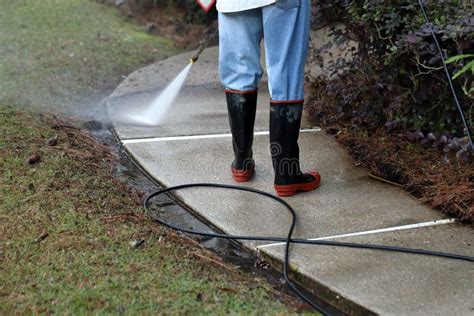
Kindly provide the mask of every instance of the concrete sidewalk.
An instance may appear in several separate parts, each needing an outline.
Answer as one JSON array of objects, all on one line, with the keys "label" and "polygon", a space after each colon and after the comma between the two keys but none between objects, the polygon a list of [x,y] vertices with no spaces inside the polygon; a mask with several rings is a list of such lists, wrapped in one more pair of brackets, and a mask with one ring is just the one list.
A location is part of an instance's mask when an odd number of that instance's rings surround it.
[{"label": "concrete sidewalk", "polygon": [[[370,179],[366,170],[354,167],[350,157],[331,137],[304,122],[300,140],[302,166],[306,169],[317,167],[322,177],[322,186],[317,190],[285,199],[296,209],[298,216],[295,237],[308,238],[324,237],[391,227],[398,227],[395,231],[348,237],[335,237],[330,240],[383,244],[448,252],[474,256],[472,226],[444,222],[441,214],[421,204],[401,189]],[[474,315],[474,265],[466,262],[423,256],[375,251],[299,245],[292,247],[291,257],[292,267],[296,268],[296,278],[321,298],[347,314],[431,314]],[[232,152],[224,94],[217,77],[217,48],[209,48],[194,66],[166,124],[155,128],[141,128],[115,124],[115,131],[129,153],[149,174],[166,187],[180,184],[198,182],[233,183],[229,172]],[[177,192],[178,198],[199,216],[228,234],[286,236],[290,218],[283,207],[249,193],[239,193],[222,190],[192,189]],[[192,54],[183,54],[152,65],[132,73],[113,93],[108,100],[108,107],[110,111],[125,106],[139,106],[151,98],[153,92],[166,86],[187,64]],[[268,92],[264,81],[259,96],[254,150],[257,166],[256,178],[244,185],[273,193],[273,176],[268,148]],[[283,245],[263,246],[262,242],[244,242],[244,246],[259,253],[278,267],[283,259]],[[415,224],[433,222],[429,227],[420,227]],[[402,231],[399,226],[414,225]]]}]

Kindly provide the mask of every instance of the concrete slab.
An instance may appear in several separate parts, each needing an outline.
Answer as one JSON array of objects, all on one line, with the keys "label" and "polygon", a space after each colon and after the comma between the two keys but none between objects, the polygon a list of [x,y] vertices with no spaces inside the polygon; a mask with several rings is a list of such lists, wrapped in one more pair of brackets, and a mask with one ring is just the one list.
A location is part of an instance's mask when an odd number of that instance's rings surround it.
[{"label": "concrete slab", "polygon": [[[358,305],[363,306],[378,314],[387,315],[474,315],[474,267],[471,263],[424,256],[376,251],[300,245],[294,245],[291,250],[292,266],[297,269],[301,282],[308,284],[308,276],[312,277],[311,287],[328,301],[337,306],[346,306],[346,300],[350,300]],[[473,245],[473,229],[460,224],[451,224],[412,230],[360,237],[337,239],[341,241],[389,245],[449,252],[472,256],[474,252]],[[263,255],[278,259],[279,263],[283,258],[283,246],[277,246],[272,249],[266,248]],[[347,313],[354,308],[348,305]]]},{"label": "concrete slab", "polygon": [[[359,250],[337,249],[328,247],[294,246],[292,252],[292,261],[303,279],[309,280],[326,294],[325,299],[339,306],[345,306],[348,300],[378,313],[411,314],[415,312],[443,314],[452,309],[446,298],[441,299],[437,297],[442,294],[451,297],[459,311],[468,312],[472,304],[468,297],[473,297],[474,272],[473,265],[434,258]],[[419,203],[399,188],[375,182],[369,178],[366,170],[354,168],[347,154],[339,147],[334,145],[333,139],[321,133],[302,133],[300,143],[303,165],[310,169],[316,165],[322,174],[323,184],[318,190],[286,199],[298,211],[298,221],[295,236],[306,238],[313,238],[428,221],[443,218],[440,214]],[[149,173],[166,186],[197,182],[231,183],[229,164],[232,158],[231,138],[223,139],[185,140],[125,145],[127,149]],[[275,203],[247,193],[237,193],[225,190],[192,189],[177,192],[178,197],[202,217],[228,234],[286,236],[290,218],[284,209]],[[462,254],[474,255],[472,244],[473,229],[462,226],[432,228],[348,239],[360,242],[370,242],[454,252]],[[255,139],[256,177],[246,185],[272,193],[272,173],[270,157],[267,151],[268,137],[258,135]],[[283,257],[282,246],[263,248],[262,254],[281,261]],[[458,295],[454,296],[443,288],[443,284],[453,284]],[[245,242],[246,247],[254,251],[263,242]],[[442,304],[427,303],[434,300],[442,301]],[[341,301],[334,300],[336,292]],[[420,308],[420,301],[425,307]]]},{"label": "concrete slab", "polygon": [[[474,314],[473,298],[474,268],[472,264],[437,258],[386,252],[296,245],[292,247],[292,266],[296,268],[295,278],[341,310],[350,314],[378,313],[383,314]],[[300,140],[302,166],[305,170],[317,167],[324,181],[318,190],[286,199],[299,213],[295,236],[303,238],[315,238],[443,219],[443,215],[421,204],[401,189],[369,179],[366,169],[355,168],[346,152],[330,137],[321,132],[301,133]],[[129,143],[124,145],[130,154],[148,173],[165,186],[197,182],[232,183],[229,170],[232,158],[231,137],[207,139],[187,139],[155,142]],[[122,140],[140,138],[229,133],[224,95],[217,79],[217,49],[213,48],[206,51],[191,74],[169,117],[168,123],[156,128],[136,128],[117,124],[114,129]],[[192,189],[176,192],[176,196],[194,212],[228,234],[286,236],[290,218],[285,209],[273,202],[247,193],[205,189]],[[348,241],[394,245],[450,252],[474,256],[472,226],[451,224],[440,226],[343,239]],[[165,86],[183,68],[192,52],[147,67],[134,73],[122,83],[109,99],[109,106],[139,106],[148,100],[153,92]],[[254,154],[257,164],[256,177],[245,185],[273,193],[273,175],[268,147],[268,136],[255,136]],[[256,125],[256,131],[267,130],[268,94],[263,83]],[[282,245],[261,248],[260,253],[278,267],[283,257]],[[247,242],[243,245],[254,251],[263,242]]]},{"label": "concrete slab", "polygon": [[[315,193],[305,193],[287,199],[297,210],[300,219],[295,233],[298,236],[317,237],[390,226],[395,226],[442,218],[440,214],[407,197],[401,189],[385,184],[376,184],[368,178],[367,173],[364,169],[354,169],[351,161],[339,146],[334,147],[333,139],[321,133],[302,133],[300,139],[302,167],[306,169],[317,167],[320,171],[323,179],[322,185]],[[166,186],[194,182],[232,183],[229,170],[232,157],[231,138],[221,139],[186,140],[151,143],[129,144],[125,147],[150,174]],[[203,214],[210,221],[229,233],[259,234],[258,233],[285,235],[289,218],[282,208],[247,193],[223,192],[217,193],[221,198],[215,200],[216,191],[205,189],[183,192],[179,195],[184,201]],[[257,163],[256,176],[248,185],[272,193],[273,175],[270,156],[268,152],[268,136],[255,136],[254,156]],[[255,230],[254,223],[267,223],[271,218],[271,223]]]}]

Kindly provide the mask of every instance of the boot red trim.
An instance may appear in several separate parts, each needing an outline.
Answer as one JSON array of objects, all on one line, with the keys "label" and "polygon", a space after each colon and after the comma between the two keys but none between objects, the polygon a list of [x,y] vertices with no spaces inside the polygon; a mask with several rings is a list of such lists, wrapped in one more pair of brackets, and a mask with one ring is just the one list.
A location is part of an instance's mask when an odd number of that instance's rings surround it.
[{"label": "boot red trim", "polygon": [[259,90],[257,89],[247,91],[243,91],[228,89],[223,90],[227,93],[245,94],[247,94],[255,93]]},{"label": "boot red trim", "polygon": [[297,192],[302,191],[310,191],[315,189],[319,187],[321,179],[320,175],[318,172],[314,171],[309,173],[315,178],[313,181],[306,183],[299,183],[287,185],[274,185],[275,190],[278,196],[282,197],[286,197],[295,195]]},{"label": "boot red trim", "polygon": [[235,182],[248,182],[252,177],[253,176],[255,167],[253,166],[248,170],[239,170],[232,167],[231,166],[232,176]]},{"label": "boot red trim", "polygon": [[300,100],[271,100],[270,103],[275,104],[279,104],[296,103],[304,103],[304,99]]}]

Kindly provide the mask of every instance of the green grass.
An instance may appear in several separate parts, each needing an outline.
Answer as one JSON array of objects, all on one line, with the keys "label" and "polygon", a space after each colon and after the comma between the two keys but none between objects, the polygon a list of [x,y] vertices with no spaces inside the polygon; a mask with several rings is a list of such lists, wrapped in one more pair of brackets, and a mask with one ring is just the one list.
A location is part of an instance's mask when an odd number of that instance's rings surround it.
[{"label": "green grass", "polygon": [[[110,173],[110,154],[78,130],[51,127],[49,123],[27,112],[4,107],[0,108],[0,232],[0,315],[41,313],[78,314],[101,314],[105,313],[146,314],[288,314],[292,311],[268,292],[268,284],[244,275],[231,267],[225,269],[199,257],[207,257],[218,260],[214,255],[191,244],[184,239],[151,222],[143,213],[138,193],[117,182]],[[41,161],[30,166],[25,160],[32,152],[41,155]],[[53,147],[46,145],[47,139],[55,135],[59,136],[59,144]],[[146,241],[143,246],[133,250],[129,242],[142,239]],[[40,241],[38,237],[46,235],[46,239]]]},{"label": "green grass", "polygon": [[[110,172],[114,159],[108,150],[77,129],[60,127],[51,119],[25,108],[59,111],[79,106],[103,96],[122,79],[122,75],[176,51],[170,41],[144,33],[142,27],[127,20],[112,8],[85,0],[0,0],[0,290],[0,315],[21,314],[190,314],[287,314],[294,311],[278,299],[283,298],[292,306],[300,307],[299,303],[280,294],[276,298],[268,284],[245,275],[223,263],[211,253],[153,223],[143,213],[139,194],[113,178]],[[33,153],[39,153],[41,161],[31,166],[26,160]],[[129,243],[135,240],[146,240],[141,247],[133,250]],[[47,146],[46,140],[58,135],[58,146]]]},{"label": "green grass", "polygon": [[171,41],[145,32],[144,27],[133,23],[114,9],[91,1],[83,0],[0,0],[0,55],[2,59],[0,65],[0,102],[18,105],[41,106],[58,109],[70,108],[103,96],[104,89],[113,87],[129,72],[145,64],[177,52]]}]

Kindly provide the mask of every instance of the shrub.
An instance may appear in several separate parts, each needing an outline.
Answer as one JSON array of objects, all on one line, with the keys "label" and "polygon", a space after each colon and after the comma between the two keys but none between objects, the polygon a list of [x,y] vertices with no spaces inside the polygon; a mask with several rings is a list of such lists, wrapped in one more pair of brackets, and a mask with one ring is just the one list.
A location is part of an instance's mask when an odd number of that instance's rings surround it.
[{"label": "shrub", "polygon": [[[329,125],[337,123],[363,130],[369,134],[381,128],[387,128],[389,132],[404,131],[413,138],[421,138],[433,145],[447,146],[454,137],[462,138],[465,134],[464,126],[452,96],[442,65],[437,48],[432,38],[430,26],[426,25],[417,0],[358,1],[322,0],[313,5],[314,18],[312,23],[315,28],[340,22],[346,25],[346,30],[332,29],[336,39],[329,45],[334,45],[350,39],[359,42],[359,48],[353,60],[347,61],[341,56],[338,63],[334,63],[332,69],[333,74],[338,74],[336,78],[321,77],[312,79],[314,95],[311,113],[324,124]],[[451,74],[455,74],[455,87],[460,98],[467,121],[472,127],[473,89],[474,17],[472,4],[461,5],[461,1],[438,1],[429,1],[426,6],[433,25],[433,29],[447,57],[462,55],[451,59],[448,65]],[[457,145],[451,145],[453,150],[466,149],[467,139],[456,140]],[[439,142],[443,134],[449,140],[443,143]],[[311,52],[317,56],[321,50]]]}]

